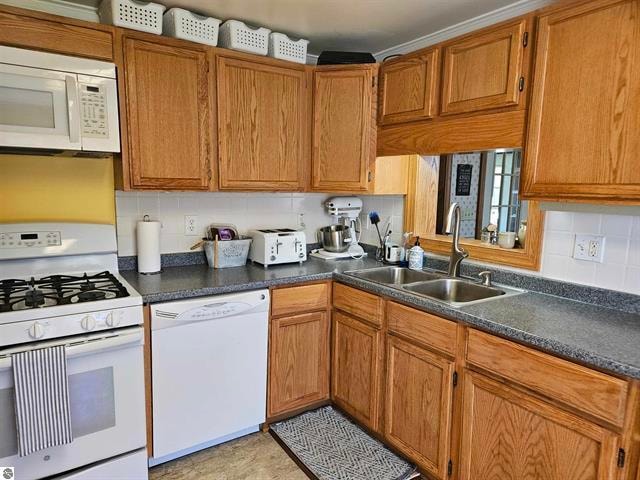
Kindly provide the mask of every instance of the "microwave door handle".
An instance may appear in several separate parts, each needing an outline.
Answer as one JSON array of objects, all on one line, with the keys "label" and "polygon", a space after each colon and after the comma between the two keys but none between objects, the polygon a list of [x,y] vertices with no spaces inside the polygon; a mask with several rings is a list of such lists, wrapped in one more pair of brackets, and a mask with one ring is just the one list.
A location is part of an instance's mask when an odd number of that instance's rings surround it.
[{"label": "microwave door handle", "polygon": [[69,135],[71,143],[80,143],[80,120],[78,83],[76,76],[68,75],[65,78],[67,100],[68,114]]}]

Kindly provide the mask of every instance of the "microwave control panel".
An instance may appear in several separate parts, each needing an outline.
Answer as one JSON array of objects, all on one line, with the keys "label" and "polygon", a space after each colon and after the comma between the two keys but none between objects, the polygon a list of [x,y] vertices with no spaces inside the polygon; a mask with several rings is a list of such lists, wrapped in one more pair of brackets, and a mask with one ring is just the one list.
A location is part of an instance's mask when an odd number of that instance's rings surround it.
[{"label": "microwave control panel", "polygon": [[89,84],[80,83],[80,105],[82,124],[82,136],[93,138],[108,138],[109,134],[108,127],[107,104],[107,95],[105,85]]}]

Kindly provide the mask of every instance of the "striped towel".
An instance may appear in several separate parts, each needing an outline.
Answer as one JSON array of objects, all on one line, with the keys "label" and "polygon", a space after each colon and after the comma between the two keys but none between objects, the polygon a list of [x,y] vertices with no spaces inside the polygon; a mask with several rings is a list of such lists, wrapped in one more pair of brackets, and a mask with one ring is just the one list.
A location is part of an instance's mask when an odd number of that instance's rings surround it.
[{"label": "striped towel", "polygon": [[18,435],[18,448],[20,457],[51,447],[69,443],[73,441],[70,417],[69,395],[66,365],[66,354],[64,345],[49,348],[26,351],[12,355],[15,395],[16,420]]}]

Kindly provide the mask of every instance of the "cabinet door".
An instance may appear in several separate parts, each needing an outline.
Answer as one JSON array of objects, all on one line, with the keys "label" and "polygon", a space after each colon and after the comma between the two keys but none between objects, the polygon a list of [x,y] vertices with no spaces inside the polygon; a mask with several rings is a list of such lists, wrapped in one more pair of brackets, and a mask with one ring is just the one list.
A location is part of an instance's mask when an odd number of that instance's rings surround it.
[{"label": "cabinet door", "polygon": [[443,51],[444,65],[441,112],[444,114],[470,112],[518,105],[521,99],[520,88],[520,78],[522,74],[523,58],[523,38],[527,20],[521,19],[515,22],[467,36],[460,40],[455,40],[445,46]]},{"label": "cabinet door", "polygon": [[615,478],[619,437],[603,428],[503,384],[472,372],[465,375],[460,478],[466,480],[601,480]]},{"label": "cabinet door", "polygon": [[551,199],[634,200],[640,200],[640,172],[637,155],[640,148],[640,48],[640,2],[636,0],[600,0],[580,4],[541,16],[539,21],[535,71],[523,172],[523,190],[527,198]]},{"label": "cabinet door", "polygon": [[333,317],[332,383],[332,398],[336,404],[373,431],[378,431],[379,425],[379,411],[382,364],[382,335],[379,330],[371,326],[334,310]]},{"label": "cabinet door", "polygon": [[170,46],[130,38],[125,40],[126,101],[128,118],[128,137],[131,183],[133,188],[192,190],[204,190],[208,189],[210,170],[210,107],[207,54],[205,50]]},{"label": "cabinet door", "polygon": [[308,116],[310,96],[304,67],[288,68],[232,58],[218,57],[217,64],[218,129],[219,155],[219,180],[221,189],[264,190],[302,190],[305,185],[305,166],[309,161],[309,125]]},{"label": "cabinet door", "polygon": [[314,73],[314,84],[312,152],[312,189],[322,191],[364,192],[368,190],[371,170],[375,160],[376,151],[375,98],[375,66],[351,66],[349,67],[318,67]]},{"label": "cabinet door", "polygon": [[329,319],[326,312],[311,313],[275,319],[271,321],[270,334],[268,416],[272,417],[329,398]]},{"label": "cabinet door", "polygon": [[453,362],[392,336],[387,336],[387,363],[384,430],[386,439],[396,448],[418,464],[420,468],[439,478],[447,477],[452,409],[452,379],[454,368]]},{"label": "cabinet door", "polygon": [[385,125],[432,118],[435,114],[438,71],[439,49],[433,49],[417,55],[412,55],[387,62],[382,65],[380,76],[379,123]]}]

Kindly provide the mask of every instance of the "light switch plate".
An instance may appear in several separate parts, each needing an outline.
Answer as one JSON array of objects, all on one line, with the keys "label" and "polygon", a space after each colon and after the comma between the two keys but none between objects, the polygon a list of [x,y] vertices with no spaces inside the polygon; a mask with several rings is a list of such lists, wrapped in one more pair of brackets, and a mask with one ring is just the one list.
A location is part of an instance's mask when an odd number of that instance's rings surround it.
[{"label": "light switch plate", "polygon": [[600,235],[591,235],[577,234],[575,238],[573,256],[575,259],[601,263],[603,262],[604,249],[605,245],[605,237]]}]

